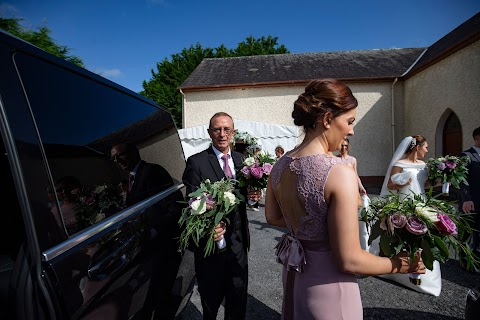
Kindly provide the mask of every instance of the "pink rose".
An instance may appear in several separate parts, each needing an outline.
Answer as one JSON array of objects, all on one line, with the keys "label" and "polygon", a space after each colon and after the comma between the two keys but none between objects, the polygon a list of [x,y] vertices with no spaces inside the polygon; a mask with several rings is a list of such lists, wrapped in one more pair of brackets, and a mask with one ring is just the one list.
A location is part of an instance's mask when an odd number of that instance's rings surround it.
[{"label": "pink rose", "polygon": [[421,235],[425,234],[428,230],[427,226],[421,220],[416,217],[411,216],[407,219],[406,228],[410,233],[417,235]]},{"label": "pink rose", "polygon": [[248,179],[250,178],[250,170],[248,166],[244,166],[241,170],[241,172],[247,180]]},{"label": "pink rose", "polygon": [[447,214],[442,214],[441,212],[438,216],[439,221],[435,223],[439,231],[444,233],[451,234],[457,234],[457,228],[455,224],[450,218]]},{"label": "pink rose", "polygon": [[402,228],[406,225],[407,221],[407,219],[405,216],[405,215],[398,213],[394,213],[391,217],[390,215],[390,220],[394,228]]},{"label": "pink rose", "polygon": [[263,171],[266,175],[270,175],[271,171],[273,167],[272,164],[268,163],[264,163],[262,167],[263,167]]},{"label": "pink rose", "polygon": [[263,170],[262,167],[261,167],[256,164],[251,167],[250,166],[251,175],[255,178],[259,179],[262,178],[263,174]]},{"label": "pink rose", "polygon": [[446,166],[447,167],[450,169],[454,169],[456,167],[456,163],[452,161],[447,161]]}]

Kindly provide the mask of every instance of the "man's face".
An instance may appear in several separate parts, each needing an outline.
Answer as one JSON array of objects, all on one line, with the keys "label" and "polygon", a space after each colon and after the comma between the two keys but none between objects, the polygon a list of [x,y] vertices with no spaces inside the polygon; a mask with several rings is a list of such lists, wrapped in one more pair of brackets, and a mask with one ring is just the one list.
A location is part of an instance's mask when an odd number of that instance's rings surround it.
[{"label": "man's face", "polygon": [[479,148],[480,148],[480,134],[479,136],[475,136],[474,139],[474,145]]},{"label": "man's face", "polygon": [[223,153],[227,153],[229,149],[229,143],[233,136],[235,132],[233,122],[231,118],[227,116],[219,116],[211,120],[210,127],[208,130],[209,135],[212,141],[213,146],[217,149]]},{"label": "man's face", "polygon": [[114,146],[111,150],[111,159],[119,165],[123,170],[128,171],[132,169],[133,169],[131,162],[131,158],[128,153],[123,146]]}]

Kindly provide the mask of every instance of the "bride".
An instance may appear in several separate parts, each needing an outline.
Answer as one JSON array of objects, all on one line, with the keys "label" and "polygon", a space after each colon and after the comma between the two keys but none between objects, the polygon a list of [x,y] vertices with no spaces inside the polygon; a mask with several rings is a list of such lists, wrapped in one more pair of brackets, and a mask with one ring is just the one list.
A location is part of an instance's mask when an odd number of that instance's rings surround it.
[{"label": "bride", "polygon": [[[428,180],[428,174],[425,162],[421,160],[428,151],[428,143],[422,135],[406,136],[399,145],[391,161],[386,174],[381,191],[380,196],[387,195],[393,193],[399,193],[401,199],[413,196],[413,194],[425,195],[425,189],[430,188],[431,184]],[[441,276],[440,265],[438,261],[434,261],[432,272],[427,269],[425,274],[421,276],[421,284],[417,285],[410,282],[408,274],[400,274],[382,275],[381,277],[396,282],[419,292],[439,296],[441,291]],[[369,251],[377,255],[379,254],[379,237],[372,242]]]}]

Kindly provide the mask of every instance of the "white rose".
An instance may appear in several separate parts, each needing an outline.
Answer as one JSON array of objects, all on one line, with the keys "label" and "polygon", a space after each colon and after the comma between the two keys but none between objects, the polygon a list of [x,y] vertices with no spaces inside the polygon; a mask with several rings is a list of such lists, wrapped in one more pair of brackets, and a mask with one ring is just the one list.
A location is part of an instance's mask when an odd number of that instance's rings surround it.
[{"label": "white rose", "polygon": [[206,204],[204,201],[203,206],[200,207],[201,203],[201,200],[195,200],[190,204],[191,210],[192,208],[192,213],[199,214],[201,214],[205,212],[206,210]]},{"label": "white rose", "polygon": [[249,157],[245,159],[244,162],[245,165],[250,166],[254,164],[256,162],[254,157]]},{"label": "white rose", "polygon": [[224,199],[229,199],[230,204],[234,204],[236,199],[235,195],[233,193],[226,191],[228,192],[224,192]]},{"label": "white rose", "polygon": [[415,209],[416,214],[425,218],[429,220],[434,223],[439,221],[437,214],[437,212],[433,209],[429,207],[416,206]]}]

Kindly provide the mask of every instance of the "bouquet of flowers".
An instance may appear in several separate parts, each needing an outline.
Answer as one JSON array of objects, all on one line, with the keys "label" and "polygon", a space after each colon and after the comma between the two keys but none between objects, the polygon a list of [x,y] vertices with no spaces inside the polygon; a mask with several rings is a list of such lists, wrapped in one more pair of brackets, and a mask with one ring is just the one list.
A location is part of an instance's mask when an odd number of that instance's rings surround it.
[{"label": "bouquet of flowers", "polygon": [[[205,253],[205,257],[214,252],[214,244],[215,226],[221,221],[225,221],[229,224],[228,214],[245,198],[234,187],[234,182],[230,179],[223,179],[213,183],[207,179],[201,183],[199,188],[188,195],[189,199],[188,206],[183,209],[179,222],[179,226],[184,227],[180,236],[180,250],[183,251],[188,248],[189,244],[192,240],[198,246],[202,238],[206,237],[207,241],[204,249]],[[225,240],[217,241],[217,246],[220,250],[225,247]]]},{"label": "bouquet of flowers", "polygon": [[107,216],[119,211],[123,205],[123,199],[117,186],[105,183],[105,184],[92,187],[84,187],[79,191],[75,206],[75,212],[76,222],[78,230],[88,227],[102,220]]},{"label": "bouquet of flowers", "polygon": [[[472,217],[468,214],[458,214],[452,203],[436,199],[440,195],[432,196],[433,188],[431,188],[425,197],[421,195],[414,195],[401,200],[398,193],[372,199],[369,207],[362,210],[361,219],[371,226],[371,233],[368,242],[370,246],[376,238],[380,237],[379,247],[381,256],[391,257],[403,251],[407,252],[412,260],[417,252],[421,250],[421,256],[427,269],[432,270],[434,261],[444,262],[450,258],[449,248],[453,248],[457,258],[461,249],[467,257],[467,269],[475,267],[480,263],[467,245],[460,240],[464,233],[470,234],[472,230],[468,222]],[[416,274],[411,276],[410,281],[417,285],[421,283],[420,276]]]},{"label": "bouquet of flowers", "polygon": [[468,185],[467,179],[468,175],[468,167],[470,160],[468,156],[457,157],[457,156],[448,155],[444,157],[435,158],[431,158],[427,160],[428,173],[428,178],[433,181],[436,181],[439,177],[442,182],[442,192],[448,195],[449,191],[449,184],[453,185],[455,188],[459,188],[461,182]]},{"label": "bouquet of flowers", "polygon": [[[236,176],[238,181],[238,187],[245,187],[245,186],[251,190],[259,190],[263,189],[267,187],[268,179],[276,159],[267,153],[259,153],[255,155],[250,155],[243,160],[243,168],[238,171]],[[249,204],[252,205],[252,204],[249,199]]]}]

